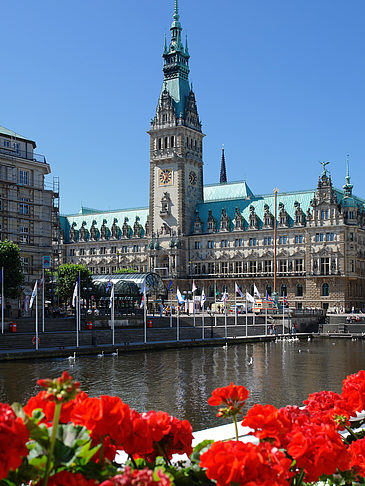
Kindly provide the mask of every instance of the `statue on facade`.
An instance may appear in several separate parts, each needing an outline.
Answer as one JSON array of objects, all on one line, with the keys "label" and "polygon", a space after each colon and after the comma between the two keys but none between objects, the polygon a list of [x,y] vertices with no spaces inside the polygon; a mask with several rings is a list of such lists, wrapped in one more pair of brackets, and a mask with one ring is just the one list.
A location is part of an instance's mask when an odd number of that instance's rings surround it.
[{"label": "statue on facade", "polygon": [[114,218],[113,223],[111,229],[111,238],[114,239],[118,239],[119,233],[120,233],[120,229],[117,225],[118,219],[116,218]]},{"label": "statue on facade", "polygon": [[141,235],[142,228],[139,222],[140,220],[139,216],[136,216],[136,219],[133,228],[133,237],[140,237]]},{"label": "statue on facade", "polygon": [[98,231],[96,227],[97,222],[95,221],[97,220],[93,220],[92,223],[90,230],[90,240],[95,241],[97,240],[98,236]]},{"label": "statue on facade", "polygon": [[77,238],[77,230],[75,230],[75,228],[77,224],[76,222],[73,222],[70,229],[69,236],[70,241],[75,242]]},{"label": "statue on facade", "polygon": [[106,225],[107,224],[107,220],[105,219],[103,219],[103,221],[102,225],[100,229],[100,237],[102,240],[106,240],[107,239],[109,234],[109,230]]},{"label": "statue on facade", "polygon": [[88,237],[88,230],[86,228],[86,221],[83,221],[81,226],[79,234],[80,236],[80,241],[84,241],[83,242],[87,241]]},{"label": "statue on facade", "polygon": [[124,238],[128,238],[129,236],[129,229],[128,222],[129,220],[127,216],[126,218],[125,216],[124,221],[122,228],[122,237]]}]

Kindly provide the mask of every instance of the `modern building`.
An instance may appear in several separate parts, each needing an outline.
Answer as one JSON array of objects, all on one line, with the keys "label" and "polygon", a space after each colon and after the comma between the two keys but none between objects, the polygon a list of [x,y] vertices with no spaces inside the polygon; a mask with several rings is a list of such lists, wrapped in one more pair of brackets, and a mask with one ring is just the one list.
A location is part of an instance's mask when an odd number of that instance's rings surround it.
[{"label": "modern building", "polygon": [[45,156],[34,153],[36,146],[35,142],[10,130],[0,126],[0,235],[2,240],[11,240],[18,244],[21,250],[21,256],[25,280],[25,288],[31,289],[35,280],[40,278],[42,271],[43,256],[52,256],[53,243],[58,240],[58,180],[54,179],[53,185],[48,188],[44,178],[51,172],[50,166],[47,162]]},{"label": "modern building", "polygon": [[[316,186],[310,190],[277,193],[277,214],[274,194],[255,194],[245,181],[227,182],[225,159],[223,149],[219,184],[203,185],[203,133],[194,92],[189,82],[189,48],[182,43],[178,7],[175,1],[170,43],[164,47],[163,82],[156,112],[150,126],[150,186],[149,207],[115,211],[104,211],[82,208],[80,213],[61,217],[62,235],[60,261],[86,264],[94,274],[110,274],[121,268],[131,268],[140,272],[159,272],[167,284],[171,279],[183,290],[190,291],[193,278],[200,290],[204,287],[208,299],[214,299],[216,287],[220,293],[227,289],[230,299],[234,300],[235,282],[244,290],[251,291],[254,284],[264,296],[273,292],[274,260],[277,272],[277,291],[286,297],[292,307],[315,307],[362,308],[364,304],[365,280],[365,200],[353,195],[348,166],[343,189],[334,188],[325,162]],[[274,242],[275,218],[277,237]]]}]

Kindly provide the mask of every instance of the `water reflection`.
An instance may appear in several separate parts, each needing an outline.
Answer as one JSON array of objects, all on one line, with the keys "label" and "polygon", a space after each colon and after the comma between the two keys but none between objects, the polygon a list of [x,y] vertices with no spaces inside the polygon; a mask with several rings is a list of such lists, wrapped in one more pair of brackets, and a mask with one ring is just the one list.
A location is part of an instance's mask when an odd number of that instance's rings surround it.
[{"label": "water reflection", "polygon": [[214,388],[226,385],[231,382],[244,385],[251,391],[246,405],[251,406],[255,403],[271,403],[278,407],[288,404],[301,404],[308,394],[323,389],[340,391],[343,379],[349,374],[365,368],[364,351],[364,341],[316,340],[311,342],[273,342],[231,346],[226,349],[221,346],[212,348],[201,348],[131,353],[114,357],[106,355],[102,358],[92,357],[77,358],[74,363],[64,359],[0,363],[0,401],[12,402],[19,399],[23,404],[32,395],[39,391],[36,382],[39,377],[56,377],[65,369],[81,382],[83,390],[92,396],[104,394],[120,396],[126,403],[140,411],[152,409],[164,410],[178,417],[189,419],[195,430],[221,424],[214,409],[206,403]]}]

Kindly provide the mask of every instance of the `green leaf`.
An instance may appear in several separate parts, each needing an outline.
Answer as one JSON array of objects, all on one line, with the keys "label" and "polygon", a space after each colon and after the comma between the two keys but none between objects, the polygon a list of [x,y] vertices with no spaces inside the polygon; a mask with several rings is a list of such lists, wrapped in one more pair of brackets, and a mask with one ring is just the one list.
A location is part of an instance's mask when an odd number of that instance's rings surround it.
[{"label": "green leaf", "polygon": [[192,453],[190,457],[192,464],[197,464],[197,466],[200,462],[200,457],[202,453],[206,452],[214,441],[212,440],[204,440],[195,446]]}]

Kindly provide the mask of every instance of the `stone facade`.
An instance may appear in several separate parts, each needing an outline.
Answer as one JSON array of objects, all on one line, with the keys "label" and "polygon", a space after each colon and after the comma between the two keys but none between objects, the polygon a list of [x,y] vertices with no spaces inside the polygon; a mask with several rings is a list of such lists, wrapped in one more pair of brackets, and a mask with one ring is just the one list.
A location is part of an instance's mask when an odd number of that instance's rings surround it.
[{"label": "stone facade", "polygon": [[57,239],[58,216],[57,211],[58,192],[54,192],[55,186],[47,188],[44,177],[51,172],[50,167],[43,155],[34,154],[35,142],[27,139],[14,132],[0,126],[0,234],[2,240],[8,239],[18,244],[20,248],[26,287],[31,288],[35,280],[40,278],[42,271],[42,256],[51,256],[53,251],[52,242]]},{"label": "stone facade", "polygon": [[63,262],[84,263],[95,273],[113,273],[119,268],[131,268],[140,272],[154,271],[181,289],[190,290],[193,278],[198,288],[197,293],[204,288],[208,301],[214,299],[215,291],[228,291],[230,300],[234,300],[235,283],[252,293],[253,284],[264,297],[273,292],[274,262],[274,229],[276,216],[277,236],[277,292],[285,295],[292,307],[363,308],[365,295],[365,201],[353,195],[348,169],[343,189],[335,188],[326,167],[328,163],[323,163],[323,170],[313,190],[278,193],[276,214],[274,194],[255,194],[245,182],[226,182],[226,163],[223,152],[220,184],[203,186],[203,134],[194,92],[188,81],[189,69],[189,54],[187,46],[182,45],[178,11],[175,6],[169,46],[164,45],[164,80],[155,115],[150,126],[150,190],[149,207],[115,212],[105,212],[83,208],[79,214],[61,217],[64,238],[61,247],[61,257]]}]

